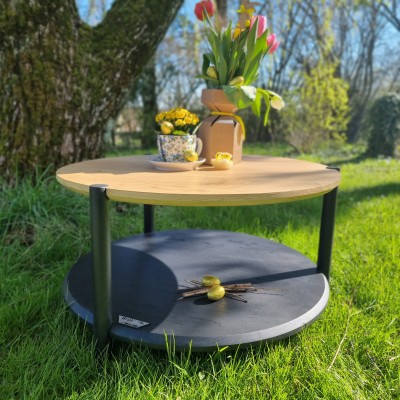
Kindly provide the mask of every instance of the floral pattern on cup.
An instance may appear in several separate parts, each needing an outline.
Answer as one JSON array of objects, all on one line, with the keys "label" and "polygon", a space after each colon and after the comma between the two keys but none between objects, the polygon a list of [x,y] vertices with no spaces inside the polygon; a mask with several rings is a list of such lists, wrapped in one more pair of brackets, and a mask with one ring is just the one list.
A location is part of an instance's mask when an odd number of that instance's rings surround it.
[{"label": "floral pattern on cup", "polygon": [[195,135],[184,135],[180,136],[174,135],[165,135],[159,134],[157,139],[157,143],[160,156],[163,161],[170,162],[185,162],[184,153],[187,151],[194,151],[199,154],[202,148],[202,144],[201,140]]}]

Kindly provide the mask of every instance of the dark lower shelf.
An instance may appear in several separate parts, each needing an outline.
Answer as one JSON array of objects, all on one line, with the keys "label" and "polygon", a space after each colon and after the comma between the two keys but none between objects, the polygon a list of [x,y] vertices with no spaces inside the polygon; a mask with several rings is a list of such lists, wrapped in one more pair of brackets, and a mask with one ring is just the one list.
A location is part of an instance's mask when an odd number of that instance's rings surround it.
[{"label": "dark lower shelf", "polygon": [[[325,308],[329,295],[329,285],[323,274],[317,272],[316,267],[309,259],[292,249],[272,241],[249,235],[223,231],[181,230],[156,233],[151,236],[141,235],[114,242],[112,249],[112,302],[113,324],[110,331],[111,337],[124,341],[140,342],[154,348],[166,349],[167,340],[174,340],[176,349],[183,350],[191,347],[193,351],[206,351],[225,346],[244,347],[268,340],[280,339],[292,335],[317,318]],[[216,275],[225,283],[237,283],[250,282],[258,288],[266,288],[260,293],[245,293],[246,303],[227,298],[214,302],[198,297],[178,301],[178,290],[187,285],[186,279],[201,279],[203,275]],[[72,268],[67,276],[64,287],[64,297],[71,310],[90,324],[93,324],[91,254],[81,258]],[[150,323],[140,328],[133,328],[119,324],[119,315]]]}]

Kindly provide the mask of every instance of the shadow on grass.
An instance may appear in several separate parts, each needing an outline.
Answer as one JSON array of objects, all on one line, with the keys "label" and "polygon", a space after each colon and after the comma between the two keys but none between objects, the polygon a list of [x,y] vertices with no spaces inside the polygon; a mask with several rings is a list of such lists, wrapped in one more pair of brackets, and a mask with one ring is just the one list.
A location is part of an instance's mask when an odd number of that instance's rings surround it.
[{"label": "shadow on grass", "polygon": [[[264,206],[238,207],[229,207],[222,209],[218,207],[210,207],[206,209],[193,208],[176,210],[180,217],[173,223],[180,227],[180,221],[185,221],[186,226],[204,229],[217,229],[239,231],[255,234],[265,231],[277,233],[287,230],[288,226],[294,230],[306,227],[319,227],[321,216],[323,196],[295,202]],[[359,203],[382,197],[400,194],[400,183],[387,183],[369,187],[346,190],[339,190],[337,204],[337,217],[346,218]]]},{"label": "shadow on grass", "polygon": [[382,184],[371,187],[371,186],[351,190],[347,190],[339,191],[339,199],[346,201],[360,201],[369,200],[374,197],[379,197],[386,196],[394,194],[400,194],[400,183],[388,183],[386,184]]},{"label": "shadow on grass", "polygon": [[[174,345],[172,337],[166,337],[166,349],[158,349],[152,348],[140,343],[132,343],[114,340],[110,342],[110,345],[106,354],[109,359],[119,361],[124,361],[127,354],[132,354],[137,351],[146,359],[161,366],[168,361],[190,359],[194,365],[204,362],[209,364],[210,358],[214,360],[221,359],[224,363],[230,359],[233,355],[238,360],[246,361],[251,353],[255,354],[259,357],[263,357],[269,352],[278,347],[286,348],[292,346],[298,346],[301,342],[301,335],[308,326],[304,326],[304,328],[288,337],[272,340],[266,340],[250,345],[217,347],[213,350],[201,351],[193,351],[191,347],[184,350],[177,350]],[[94,342],[89,339],[88,342],[94,346]]]},{"label": "shadow on grass", "polygon": [[333,160],[329,162],[329,165],[333,167],[339,167],[346,164],[358,164],[370,158],[366,153],[362,153],[357,155],[353,157],[342,159],[344,158],[336,159],[338,160]]}]

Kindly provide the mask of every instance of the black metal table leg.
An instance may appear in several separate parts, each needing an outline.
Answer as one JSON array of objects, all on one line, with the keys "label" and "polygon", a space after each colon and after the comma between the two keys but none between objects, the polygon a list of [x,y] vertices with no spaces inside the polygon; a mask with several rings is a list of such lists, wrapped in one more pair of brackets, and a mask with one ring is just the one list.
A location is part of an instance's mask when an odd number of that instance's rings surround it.
[{"label": "black metal table leg", "polygon": [[96,348],[98,352],[102,352],[107,346],[109,342],[109,331],[112,323],[111,308],[111,240],[109,210],[109,201],[106,194],[106,189],[107,185],[100,184],[90,186],[90,207],[92,248],[93,262],[92,266],[93,284],[93,306],[94,334],[96,342]]},{"label": "black metal table leg", "polygon": [[331,258],[333,243],[334,230],[336,210],[336,201],[338,188],[336,188],[325,194],[323,198],[323,203],[321,219],[319,243],[317,267],[318,271],[323,273],[329,282]]},{"label": "black metal table leg", "polygon": [[144,232],[145,234],[149,234],[154,232],[154,206],[145,204],[144,207]]}]

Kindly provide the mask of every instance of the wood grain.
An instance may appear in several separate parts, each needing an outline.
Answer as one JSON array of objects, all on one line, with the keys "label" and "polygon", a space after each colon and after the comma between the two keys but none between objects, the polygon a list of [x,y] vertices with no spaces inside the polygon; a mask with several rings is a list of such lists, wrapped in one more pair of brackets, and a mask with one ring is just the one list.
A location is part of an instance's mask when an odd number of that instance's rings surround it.
[{"label": "wood grain", "polygon": [[86,161],[69,165],[61,168],[57,171],[57,179],[64,187],[88,196],[90,184],[108,184],[107,195],[110,200],[142,204],[185,206],[234,206],[278,203],[299,200],[323,194],[337,187],[340,182],[340,173],[321,164],[287,158],[256,156],[246,156],[241,163],[237,164],[230,170],[217,170],[210,166],[203,166],[196,170],[180,172],[157,171],[148,161],[149,156],[127,156]]}]

